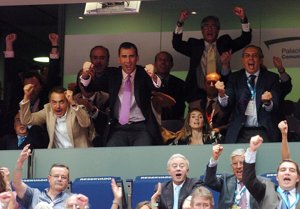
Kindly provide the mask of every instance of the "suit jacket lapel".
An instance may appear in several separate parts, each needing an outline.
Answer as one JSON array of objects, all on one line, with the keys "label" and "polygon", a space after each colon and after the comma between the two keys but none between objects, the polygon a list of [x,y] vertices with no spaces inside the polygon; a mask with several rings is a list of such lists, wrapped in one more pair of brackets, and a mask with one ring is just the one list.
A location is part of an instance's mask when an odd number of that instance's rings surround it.
[{"label": "suit jacket lapel", "polygon": [[169,197],[170,198],[166,198],[166,200],[167,208],[168,208],[172,209],[173,207],[174,198],[173,191],[173,183],[171,182],[166,188],[166,193]]},{"label": "suit jacket lapel", "polygon": [[69,107],[67,112],[66,119],[67,132],[71,142],[73,146],[75,146],[74,142],[73,138],[74,140],[72,129],[72,127],[73,129],[72,124],[76,122],[74,122],[75,118],[75,115],[73,111],[71,111],[71,107]]},{"label": "suit jacket lapel", "polygon": [[228,179],[228,185],[227,183],[228,187],[228,192],[230,196],[230,199],[232,199],[234,203],[234,198],[235,194],[237,181],[234,175],[232,178]]}]

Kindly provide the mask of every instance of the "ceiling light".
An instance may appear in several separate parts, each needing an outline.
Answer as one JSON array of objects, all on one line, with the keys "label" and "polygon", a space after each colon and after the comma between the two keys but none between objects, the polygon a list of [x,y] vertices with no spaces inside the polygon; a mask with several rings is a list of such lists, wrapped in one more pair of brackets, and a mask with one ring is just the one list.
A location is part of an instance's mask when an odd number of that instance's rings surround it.
[{"label": "ceiling light", "polygon": [[36,57],[32,59],[35,60],[33,61],[45,63],[49,63],[49,57]]}]

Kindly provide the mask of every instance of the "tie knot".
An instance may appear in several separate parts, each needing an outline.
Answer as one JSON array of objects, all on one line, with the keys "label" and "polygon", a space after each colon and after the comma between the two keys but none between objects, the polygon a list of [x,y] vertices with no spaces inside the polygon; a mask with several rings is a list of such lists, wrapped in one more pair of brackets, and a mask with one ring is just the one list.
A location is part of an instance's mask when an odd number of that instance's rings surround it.
[{"label": "tie knot", "polygon": [[243,187],[244,185],[242,181],[239,182],[240,187]]},{"label": "tie knot", "polygon": [[251,75],[249,76],[250,80],[254,80],[256,77],[256,75]]},{"label": "tie knot", "polygon": [[283,193],[288,196],[290,193],[288,190],[284,190]]}]

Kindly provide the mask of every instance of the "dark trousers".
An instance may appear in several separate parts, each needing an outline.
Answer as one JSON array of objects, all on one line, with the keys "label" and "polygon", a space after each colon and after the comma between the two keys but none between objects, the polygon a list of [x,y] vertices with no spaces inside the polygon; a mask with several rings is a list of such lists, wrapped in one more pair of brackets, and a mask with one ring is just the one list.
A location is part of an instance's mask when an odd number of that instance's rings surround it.
[{"label": "dark trousers", "polygon": [[261,127],[244,127],[240,130],[238,138],[236,142],[237,143],[249,143],[252,136],[259,135],[263,138],[264,142],[268,142],[270,141],[266,131],[265,128]]},{"label": "dark trousers", "polygon": [[108,147],[121,146],[145,146],[152,145],[152,138],[146,129],[146,127],[145,122],[136,122],[138,123],[134,123],[122,125],[118,124],[118,123],[112,128],[110,136],[108,140],[107,145]]}]

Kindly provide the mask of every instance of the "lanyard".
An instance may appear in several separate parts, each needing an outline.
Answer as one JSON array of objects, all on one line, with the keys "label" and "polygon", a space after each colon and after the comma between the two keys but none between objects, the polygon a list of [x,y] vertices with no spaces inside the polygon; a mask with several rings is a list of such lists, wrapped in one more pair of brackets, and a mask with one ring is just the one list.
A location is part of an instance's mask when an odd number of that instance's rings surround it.
[{"label": "lanyard", "polygon": [[251,85],[250,86],[250,81],[251,80],[247,79],[247,84],[251,94],[251,100],[255,99],[254,98],[255,93],[256,95],[256,84],[253,89]]},{"label": "lanyard", "polygon": [[280,187],[277,187],[277,191],[280,195],[284,203],[289,209],[294,207],[298,202],[299,200],[299,195],[297,191],[296,194],[296,199],[295,201],[291,206],[288,200],[286,199],[286,195],[282,192],[283,191],[278,188]]},{"label": "lanyard", "polygon": [[235,198],[234,202],[237,206],[238,205],[240,201],[242,196],[243,196],[246,191],[246,187],[244,186],[238,191],[239,192],[235,191]]}]

